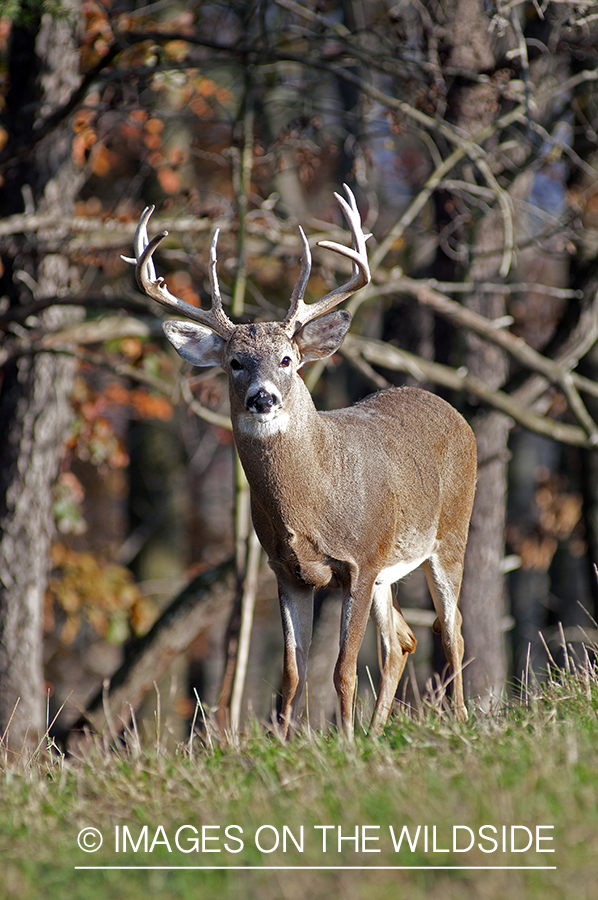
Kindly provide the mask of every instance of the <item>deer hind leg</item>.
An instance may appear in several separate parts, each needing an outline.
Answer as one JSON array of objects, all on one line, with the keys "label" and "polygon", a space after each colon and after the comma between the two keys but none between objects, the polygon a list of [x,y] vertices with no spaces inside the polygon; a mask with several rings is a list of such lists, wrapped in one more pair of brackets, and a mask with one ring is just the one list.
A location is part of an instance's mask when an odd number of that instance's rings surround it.
[{"label": "deer hind leg", "polygon": [[284,642],[284,651],[281,716],[284,737],[288,736],[292,723],[296,720],[306,681],[308,656],[313,630],[313,605],[314,591],[301,584],[293,584],[279,580],[279,597],[282,619]]},{"label": "deer hind leg", "polygon": [[402,614],[393,604],[392,587],[388,584],[374,584],[372,605],[372,615],[380,636],[382,662],[378,696],[371,724],[372,733],[381,731],[389,716],[400,678],[403,672],[409,653],[415,650],[416,640]]},{"label": "deer hind leg", "polygon": [[443,646],[452,676],[453,692],[453,705],[455,716],[461,721],[466,721],[468,717],[463,691],[462,666],[464,651],[464,644],[461,631],[462,619],[458,604],[464,561],[444,560],[439,552],[423,563],[424,570],[437,616],[434,630],[440,632]]}]

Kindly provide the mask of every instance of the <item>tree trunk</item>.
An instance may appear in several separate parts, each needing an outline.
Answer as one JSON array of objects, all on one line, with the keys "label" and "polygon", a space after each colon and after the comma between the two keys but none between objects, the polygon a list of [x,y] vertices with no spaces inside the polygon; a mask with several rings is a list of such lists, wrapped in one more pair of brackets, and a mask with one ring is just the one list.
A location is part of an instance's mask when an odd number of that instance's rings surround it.
[{"label": "tree trunk", "polygon": [[[467,549],[461,598],[466,667],[464,674],[466,693],[481,698],[484,707],[490,696],[502,694],[506,676],[506,658],[501,621],[503,614],[503,578],[499,565],[503,556],[506,495],[507,443],[511,420],[498,412],[481,413],[472,423],[478,446],[478,481]],[[490,71],[496,66],[488,19],[479,0],[454,0],[447,8],[448,20],[447,37],[451,45],[450,65],[476,72]],[[492,84],[471,82],[457,89],[450,98],[454,116],[462,130],[472,134],[491,123],[499,108]],[[467,366],[470,373],[496,389],[503,384],[507,371],[506,354],[499,348],[491,345],[474,335],[467,334]],[[500,214],[492,210],[476,227],[475,250],[482,251],[500,247],[503,239]],[[492,319],[504,315],[504,299],[501,294],[471,294],[466,305]],[[501,260],[495,256],[483,256],[476,256],[468,274],[468,281],[496,280]]]},{"label": "tree trunk", "polygon": [[[0,447],[0,738],[11,723],[7,740],[10,747],[19,751],[24,744],[37,742],[45,724],[42,637],[42,611],[47,580],[50,540],[53,526],[52,493],[61,454],[63,438],[70,418],[69,400],[76,361],[63,355],[41,354],[36,357],[23,357],[5,368],[0,395],[0,432],[4,438]],[[62,5],[67,14],[54,19],[46,13],[34,27],[14,27],[11,46],[10,79],[6,118],[11,141],[17,142],[34,133],[34,128],[69,97],[78,80],[77,34],[80,9],[79,0],[69,0]],[[78,185],[70,157],[70,129],[68,123],[42,140],[32,152],[22,151],[20,162],[8,170],[2,196],[5,215],[23,210],[23,196],[41,213],[53,208],[58,214],[70,211]],[[68,260],[59,253],[38,254],[24,242],[15,242],[10,259],[5,260],[5,282],[2,289],[13,305],[47,297],[66,293],[75,277]],[[80,313],[66,307],[49,309],[32,327],[56,328],[77,318]]]},{"label": "tree trunk", "polygon": [[[478,479],[466,554],[461,603],[467,667],[464,673],[464,681],[468,695],[479,698],[483,708],[489,708],[493,698],[499,698],[504,692],[507,670],[504,636],[501,625],[504,614],[504,577],[501,566],[504,553],[507,488],[508,443],[512,420],[500,412],[490,411],[476,416],[471,423],[475,434],[478,448]],[[470,374],[480,379],[490,387],[497,389],[503,385],[508,373],[508,360],[505,352],[472,334],[467,334],[467,365]],[[471,294],[467,302],[468,307],[492,320],[505,315],[504,295],[497,294]],[[502,235],[499,213],[491,213],[480,223],[475,248],[480,252],[500,245]],[[497,280],[499,259],[480,255],[468,273],[472,281]]]},{"label": "tree trunk", "polygon": [[507,463],[507,444],[512,421],[498,412],[492,412],[472,422],[478,445],[478,480],[466,556],[461,603],[467,666],[463,674],[468,696],[479,698],[483,708],[489,708],[493,698],[499,698],[504,690],[507,671],[504,637],[501,624],[504,613],[504,577],[500,566],[504,553],[504,539]]}]

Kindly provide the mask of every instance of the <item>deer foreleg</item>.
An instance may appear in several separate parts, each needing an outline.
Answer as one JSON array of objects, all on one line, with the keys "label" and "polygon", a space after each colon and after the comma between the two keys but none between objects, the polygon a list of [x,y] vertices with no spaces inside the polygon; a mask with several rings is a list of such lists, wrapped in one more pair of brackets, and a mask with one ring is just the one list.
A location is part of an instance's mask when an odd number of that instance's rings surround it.
[{"label": "deer foreleg", "polygon": [[357,658],[364,636],[371,608],[373,584],[364,585],[358,584],[345,596],[343,603],[340,640],[340,650],[334,673],[334,683],[337,694],[342,728],[349,739],[353,738],[353,706],[357,676]]},{"label": "deer foreleg", "polygon": [[313,590],[304,586],[279,582],[279,596],[282,618],[284,641],[284,653],[281,718],[284,736],[288,736],[291,725],[296,718],[306,682],[308,657],[313,629]]}]

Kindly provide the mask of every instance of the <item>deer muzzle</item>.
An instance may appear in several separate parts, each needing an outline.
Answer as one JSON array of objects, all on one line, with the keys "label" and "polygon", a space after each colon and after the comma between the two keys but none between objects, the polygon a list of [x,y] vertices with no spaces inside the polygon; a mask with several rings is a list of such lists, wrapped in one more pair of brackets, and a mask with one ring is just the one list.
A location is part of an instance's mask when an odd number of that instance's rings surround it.
[{"label": "deer muzzle", "polygon": [[261,386],[257,391],[248,391],[245,403],[245,407],[247,411],[259,415],[267,415],[276,412],[282,405],[281,397],[277,392],[268,390]]}]

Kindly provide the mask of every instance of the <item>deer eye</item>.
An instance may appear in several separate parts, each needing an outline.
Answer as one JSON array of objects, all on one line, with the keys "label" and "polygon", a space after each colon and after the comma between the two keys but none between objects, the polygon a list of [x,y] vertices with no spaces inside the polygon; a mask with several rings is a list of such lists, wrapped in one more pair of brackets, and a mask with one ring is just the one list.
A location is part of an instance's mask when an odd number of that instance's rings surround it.
[{"label": "deer eye", "polygon": [[240,371],[243,367],[241,362],[237,359],[233,358],[230,363],[230,367],[235,371]]},{"label": "deer eye", "polygon": [[280,364],[281,367],[286,368],[290,366],[292,361],[290,357],[288,356],[284,356],[281,361]]}]

